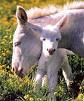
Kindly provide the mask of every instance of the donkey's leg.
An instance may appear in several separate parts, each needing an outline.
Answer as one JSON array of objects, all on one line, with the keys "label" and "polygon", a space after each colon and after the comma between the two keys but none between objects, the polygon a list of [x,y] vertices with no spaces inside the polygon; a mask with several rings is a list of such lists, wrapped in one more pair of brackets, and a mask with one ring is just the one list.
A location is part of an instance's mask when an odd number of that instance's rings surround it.
[{"label": "donkey's leg", "polygon": [[44,76],[45,75],[46,75],[45,71],[41,70],[42,69],[37,69],[36,75],[34,81],[34,90],[39,90],[42,85],[42,79]]},{"label": "donkey's leg", "polygon": [[35,88],[38,88],[36,87],[40,88],[42,85],[42,79],[45,74],[46,76],[46,71],[45,58],[43,54],[42,54],[39,60],[37,69],[36,76],[34,82]]},{"label": "donkey's leg", "polygon": [[73,79],[71,68],[68,62],[68,59],[66,54],[63,61],[63,66],[62,71],[63,69],[63,75],[67,84],[69,93],[71,97],[76,98],[78,95],[80,90],[79,86],[80,87],[79,83],[74,80]]},{"label": "donkey's leg", "polygon": [[67,53],[66,55],[65,53],[62,66],[63,77],[64,76],[67,86],[68,88],[70,84],[73,80],[72,79],[72,71],[68,61]]},{"label": "donkey's leg", "polygon": [[[54,64],[51,68],[51,66],[48,67],[48,71],[47,72],[48,77],[49,91],[49,101],[56,101],[56,96],[54,94],[55,89],[57,84],[58,74],[58,67],[56,70],[56,66],[54,69]],[[52,67],[53,67],[53,68],[52,69]]]},{"label": "donkey's leg", "polygon": [[45,88],[48,84],[48,78],[46,74],[42,79],[42,87],[44,87],[45,85]]}]

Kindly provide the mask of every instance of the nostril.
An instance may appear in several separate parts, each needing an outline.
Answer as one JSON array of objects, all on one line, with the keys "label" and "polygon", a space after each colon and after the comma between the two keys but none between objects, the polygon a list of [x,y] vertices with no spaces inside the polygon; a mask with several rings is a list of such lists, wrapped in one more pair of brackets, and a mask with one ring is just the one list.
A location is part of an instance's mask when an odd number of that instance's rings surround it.
[{"label": "nostril", "polygon": [[22,73],[23,72],[23,68],[21,68],[17,70],[19,71],[17,72]]},{"label": "nostril", "polygon": [[18,77],[19,75],[22,79],[23,75],[23,68],[19,68],[17,73]]},{"label": "nostril", "polygon": [[55,49],[49,49],[48,51],[50,55],[54,55],[53,54],[55,51]]},{"label": "nostril", "polygon": [[14,72],[14,68],[12,68],[13,73]]},{"label": "nostril", "polygon": [[55,52],[55,49],[52,50]]}]

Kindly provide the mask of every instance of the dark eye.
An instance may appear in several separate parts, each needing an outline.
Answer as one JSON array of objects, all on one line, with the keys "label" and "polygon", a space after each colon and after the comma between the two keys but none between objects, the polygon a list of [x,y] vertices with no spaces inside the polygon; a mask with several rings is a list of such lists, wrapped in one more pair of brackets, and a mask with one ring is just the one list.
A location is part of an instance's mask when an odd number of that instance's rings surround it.
[{"label": "dark eye", "polygon": [[43,38],[43,42],[44,41],[47,39]]},{"label": "dark eye", "polygon": [[56,41],[59,41],[59,38],[57,38]]},{"label": "dark eye", "polygon": [[21,44],[21,42],[15,42],[14,45],[17,46]]}]

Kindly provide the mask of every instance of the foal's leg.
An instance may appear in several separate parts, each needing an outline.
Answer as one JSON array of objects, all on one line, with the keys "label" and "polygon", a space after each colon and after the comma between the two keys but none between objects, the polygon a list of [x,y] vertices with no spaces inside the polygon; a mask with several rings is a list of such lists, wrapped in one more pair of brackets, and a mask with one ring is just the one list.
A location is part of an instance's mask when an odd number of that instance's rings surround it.
[{"label": "foal's leg", "polygon": [[43,54],[42,54],[39,61],[37,69],[36,76],[34,82],[34,88],[40,88],[42,85],[42,79],[44,76],[45,74],[46,76],[46,71],[45,58]]},{"label": "foal's leg", "polygon": [[[56,101],[56,96],[54,94],[55,89],[57,84],[58,76],[58,69],[59,71],[58,67],[57,70],[55,65],[52,66],[49,66],[47,72],[48,78],[49,92],[49,101]],[[55,66],[55,69],[54,67]]]},{"label": "foal's leg", "polygon": [[46,75],[45,71],[41,70],[42,69],[37,69],[36,75],[34,81],[34,90],[39,90],[42,85],[42,79],[44,76],[45,75]]}]

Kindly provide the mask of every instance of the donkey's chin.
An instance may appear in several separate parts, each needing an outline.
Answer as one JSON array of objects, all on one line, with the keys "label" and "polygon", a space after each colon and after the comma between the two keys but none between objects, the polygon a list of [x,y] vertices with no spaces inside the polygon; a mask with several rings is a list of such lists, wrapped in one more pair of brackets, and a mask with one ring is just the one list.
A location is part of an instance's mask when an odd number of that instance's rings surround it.
[{"label": "donkey's chin", "polygon": [[49,53],[50,56],[54,54],[52,51],[51,53]]}]

